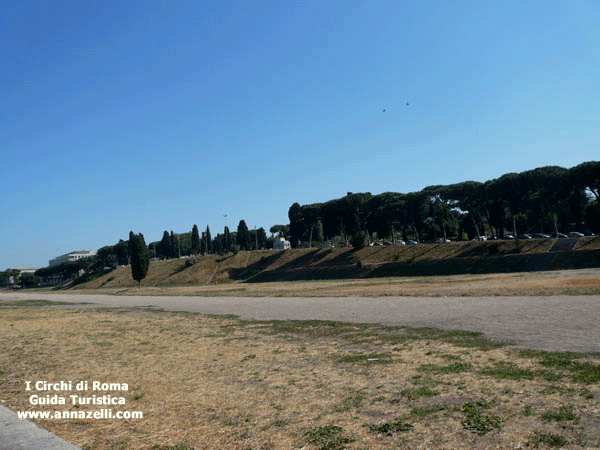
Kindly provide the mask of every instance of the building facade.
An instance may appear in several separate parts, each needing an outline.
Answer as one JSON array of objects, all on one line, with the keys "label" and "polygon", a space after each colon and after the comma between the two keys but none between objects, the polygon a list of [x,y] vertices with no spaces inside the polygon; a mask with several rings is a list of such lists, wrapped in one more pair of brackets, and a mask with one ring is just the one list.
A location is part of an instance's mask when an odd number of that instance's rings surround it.
[{"label": "building facade", "polygon": [[76,261],[80,259],[96,255],[96,251],[89,249],[78,251],[74,251],[60,256],[49,261],[49,266],[53,266],[72,261]]},{"label": "building facade", "polygon": [[286,250],[291,248],[291,246],[290,241],[285,240],[283,237],[278,237],[274,242],[273,249],[278,250]]}]

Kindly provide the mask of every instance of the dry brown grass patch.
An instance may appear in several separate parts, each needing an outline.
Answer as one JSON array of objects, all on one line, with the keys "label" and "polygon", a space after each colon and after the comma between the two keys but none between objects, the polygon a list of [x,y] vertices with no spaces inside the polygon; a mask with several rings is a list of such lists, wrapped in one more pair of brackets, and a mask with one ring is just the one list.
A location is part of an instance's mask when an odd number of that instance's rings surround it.
[{"label": "dry brown grass patch", "polygon": [[[0,319],[0,382],[4,404],[14,410],[47,409],[29,405],[25,380],[80,380],[128,383],[130,391],[110,394],[126,397],[127,404],[122,409],[143,411],[143,420],[45,420],[39,424],[84,449],[150,449],[154,446],[184,445],[190,449],[266,449],[319,448],[306,437],[339,426],[352,441],[343,445],[348,449],[435,448],[511,448],[532,441],[532,432],[556,433],[568,440],[570,449],[600,445],[598,422],[599,384],[573,383],[565,369],[549,368],[561,376],[559,381],[548,381],[539,375],[530,380],[484,376],[481,371],[507,361],[534,372],[542,369],[538,353],[526,356],[505,348],[484,349],[484,345],[467,348],[455,345],[452,333],[329,322],[252,322],[229,318],[139,310],[91,310],[3,307]],[[482,413],[502,418],[502,427],[480,435],[464,428],[464,403],[484,400],[491,406]],[[562,404],[571,406],[579,418],[578,422],[544,422],[541,414],[558,408]],[[400,421],[414,426],[411,430],[393,432],[391,436],[372,431]],[[479,335],[458,334],[464,338],[481,339]]]}]

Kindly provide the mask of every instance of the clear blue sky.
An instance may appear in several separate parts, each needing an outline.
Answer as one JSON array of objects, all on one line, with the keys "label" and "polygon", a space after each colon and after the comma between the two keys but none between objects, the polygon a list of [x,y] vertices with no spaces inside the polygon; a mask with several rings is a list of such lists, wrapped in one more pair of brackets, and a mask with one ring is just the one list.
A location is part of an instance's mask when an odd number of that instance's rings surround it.
[{"label": "clear blue sky", "polygon": [[561,1],[300,1],[57,1],[7,0],[0,4],[0,270],[16,266],[46,267],[49,259],[72,250],[101,247],[127,238],[130,230],[144,233],[147,243],[161,238],[164,229],[178,233],[209,225],[213,235],[222,231],[226,221],[233,231],[241,218],[252,228],[288,222],[287,212],[293,201],[302,204],[326,201],[353,192],[415,192],[429,185],[473,180],[482,181],[546,165],[569,167],[598,158],[600,137],[600,1]]}]

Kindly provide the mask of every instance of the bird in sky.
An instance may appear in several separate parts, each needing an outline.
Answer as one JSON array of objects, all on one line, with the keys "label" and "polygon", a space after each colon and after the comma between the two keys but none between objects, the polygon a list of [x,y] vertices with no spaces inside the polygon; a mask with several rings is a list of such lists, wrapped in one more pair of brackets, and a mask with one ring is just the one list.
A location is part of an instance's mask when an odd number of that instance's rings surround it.
[{"label": "bird in sky", "polygon": [[385,114],[386,110],[387,109],[383,109],[382,113],[383,111]]}]

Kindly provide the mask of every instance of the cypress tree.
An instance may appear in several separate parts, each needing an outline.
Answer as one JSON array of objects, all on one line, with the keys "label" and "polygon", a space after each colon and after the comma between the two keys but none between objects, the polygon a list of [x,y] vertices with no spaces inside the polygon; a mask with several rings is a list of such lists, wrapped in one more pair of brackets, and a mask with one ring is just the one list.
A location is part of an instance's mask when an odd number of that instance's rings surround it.
[{"label": "cypress tree", "polygon": [[135,235],[131,230],[129,237],[129,245],[132,275],[134,280],[138,281],[138,287],[141,287],[141,281],[146,277],[149,267],[149,253],[142,233]]},{"label": "cypress tree", "polygon": [[207,233],[203,232],[202,235],[200,243],[200,251],[203,255],[207,253],[207,249],[206,234]]},{"label": "cypress tree", "polygon": [[212,253],[213,251],[213,244],[209,227],[207,224],[206,233],[207,253]]},{"label": "cypress tree", "polygon": [[250,247],[250,234],[247,226],[244,220],[240,220],[237,230],[237,243],[241,250],[248,250]]},{"label": "cypress tree", "polygon": [[227,253],[232,250],[233,245],[233,241],[232,241],[229,229],[226,225],[224,231],[224,252]]},{"label": "cypress tree", "polygon": [[193,254],[197,254],[200,250],[200,239],[198,227],[197,225],[194,225],[192,230],[191,241],[192,252]]},{"label": "cypress tree", "polygon": [[170,257],[171,249],[171,242],[170,237],[168,231],[165,230],[159,247],[159,253],[160,257],[168,258]]},{"label": "cypress tree", "polygon": [[174,257],[178,256],[178,239],[172,230],[171,229],[170,240],[170,257],[174,258]]}]

